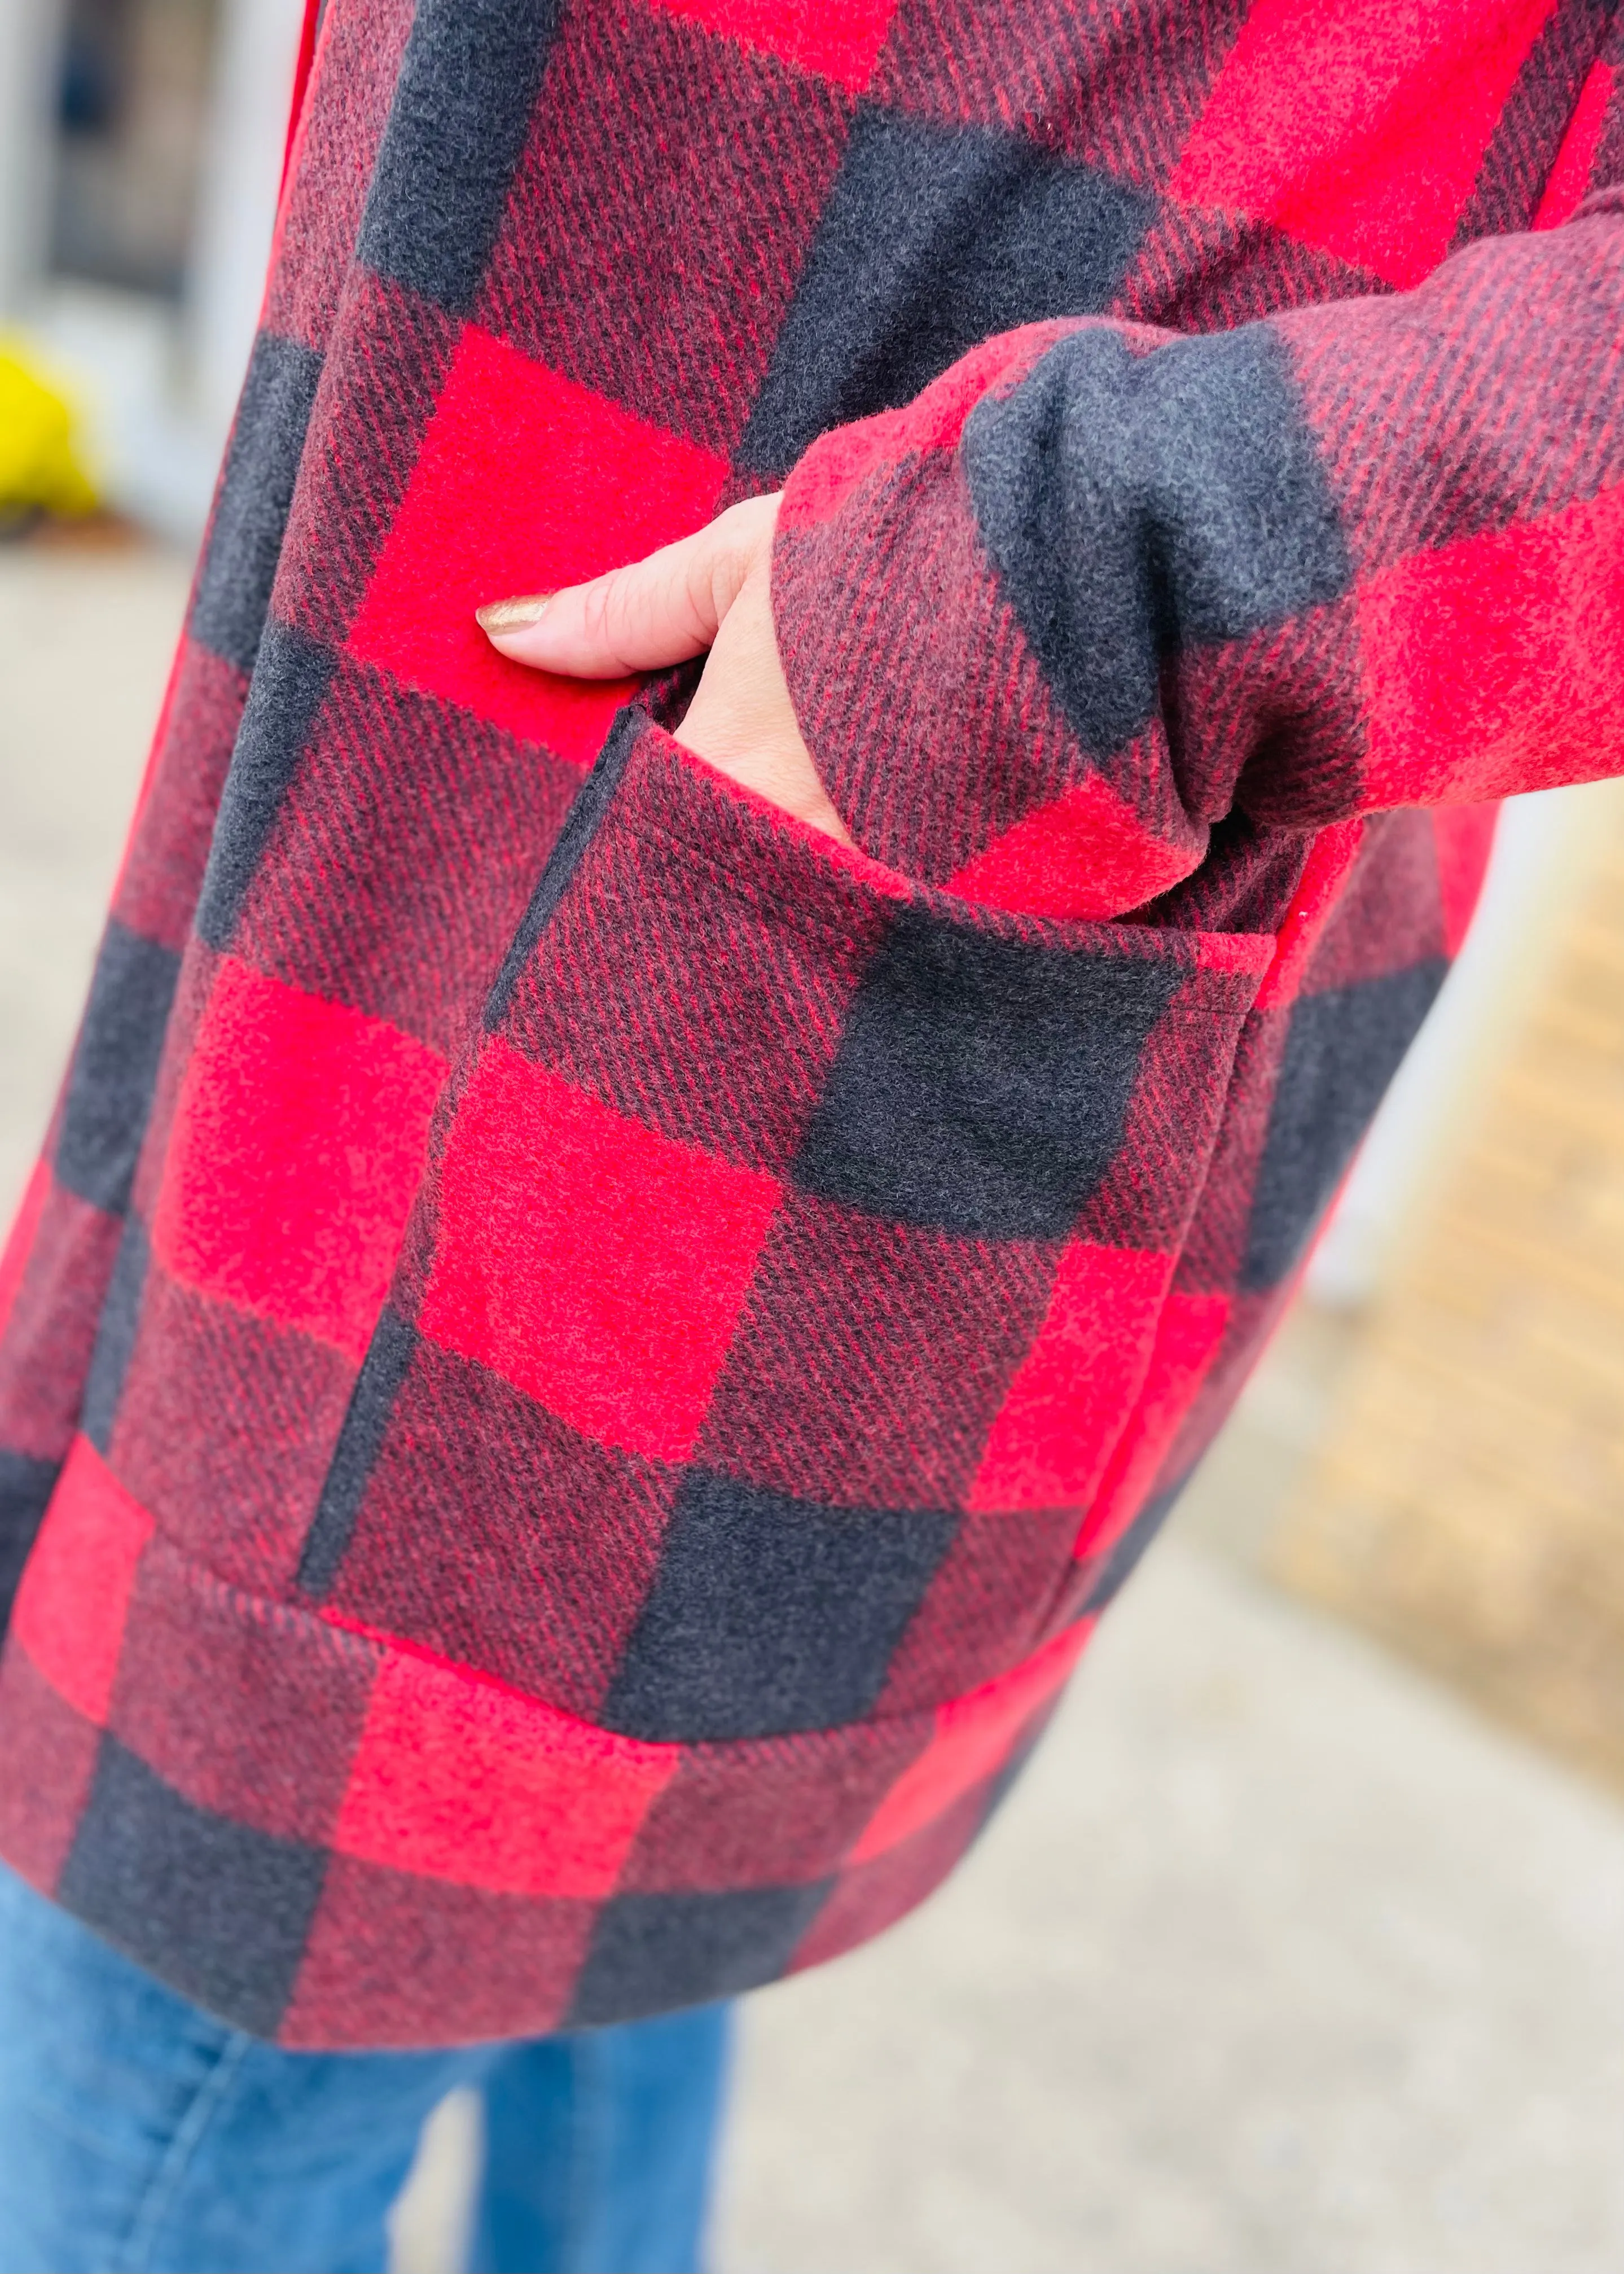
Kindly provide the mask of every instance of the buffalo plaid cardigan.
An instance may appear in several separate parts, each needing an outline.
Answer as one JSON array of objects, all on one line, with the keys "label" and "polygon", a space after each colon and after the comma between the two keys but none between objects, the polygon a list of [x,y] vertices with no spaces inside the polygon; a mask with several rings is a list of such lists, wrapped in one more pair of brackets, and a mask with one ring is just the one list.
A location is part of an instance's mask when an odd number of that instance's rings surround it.
[{"label": "buffalo plaid cardigan", "polygon": [[[64,1093],[0,1278],[0,1570],[17,1599],[0,1675],[0,1854],[94,1928],[216,2014],[293,2046],[429,2044],[615,2020],[730,1992],[835,1954],[898,1917],[951,1869],[1031,1747],[1087,1634],[1231,1403],[1357,1140],[1460,941],[1501,793],[1624,769],[1623,58],[1599,0],[329,0],[294,144],[266,306],[151,764]],[[590,575],[785,484],[773,581],[782,652],[807,738],[859,849],[842,850],[732,787],[671,739],[691,674],[643,690],[560,683],[496,657],[470,621],[478,600]]]}]

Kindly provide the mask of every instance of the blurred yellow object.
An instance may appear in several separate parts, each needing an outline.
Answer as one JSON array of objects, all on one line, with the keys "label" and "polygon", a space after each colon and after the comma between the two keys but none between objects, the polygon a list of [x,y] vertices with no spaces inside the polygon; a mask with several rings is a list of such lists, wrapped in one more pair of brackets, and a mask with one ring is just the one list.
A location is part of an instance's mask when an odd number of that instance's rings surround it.
[{"label": "blurred yellow object", "polygon": [[97,507],[97,495],[74,450],[73,414],[67,402],[27,363],[21,343],[0,337],[0,530],[27,523],[43,512],[67,517],[86,515]]}]

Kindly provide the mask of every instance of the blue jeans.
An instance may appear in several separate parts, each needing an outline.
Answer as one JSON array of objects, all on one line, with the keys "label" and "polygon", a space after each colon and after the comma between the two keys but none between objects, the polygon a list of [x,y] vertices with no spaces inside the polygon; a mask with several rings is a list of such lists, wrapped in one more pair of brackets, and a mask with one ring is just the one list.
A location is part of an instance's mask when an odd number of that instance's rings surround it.
[{"label": "blue jeans", "polygon": [[214,2021],[138,1969],[10,1873],[0,1869],[0,2274],[372,2274],[386,2266],[385,2217],[405,2179],[425,2116],[453,2087],[472,2085],[485,2097],[486,2163],[475,2213],[472,2264],[481,2274],[691,2274],[698,2262],[726,2059],[727,2008],[718,2007],[576,2036],[425,2052],[315,2055],[279,2050]]}]

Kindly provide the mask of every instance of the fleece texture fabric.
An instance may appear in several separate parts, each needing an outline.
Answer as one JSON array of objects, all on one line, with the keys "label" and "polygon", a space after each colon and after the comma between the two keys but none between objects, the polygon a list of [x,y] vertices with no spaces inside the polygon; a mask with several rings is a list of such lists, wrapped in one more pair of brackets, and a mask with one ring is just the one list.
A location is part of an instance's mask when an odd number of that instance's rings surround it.
[{"label": "fleece texture fabric", "polygon": [[[144,1965],[231,2022],[293,2046],[429,2044],[612,2021],[722,1995],[836,1954],[901,1916],[946,1874],[1010,1783],[1089,1633],[1228,1409],[1470,917],[1500,794],[1623,765],[1622,50],[1598,0],[327,0],[292,146],[262,322],[80,1037],[0,1279],[0,1562],[15,1605],[0,1671],[0,1856]],[[525,674],[482,641],[476,603],[593,574],[784,485],[773,590],[785,664],[810,747],[857,843],[846,851],[733,788],[680,745],[685,681],[602,688]]]}]

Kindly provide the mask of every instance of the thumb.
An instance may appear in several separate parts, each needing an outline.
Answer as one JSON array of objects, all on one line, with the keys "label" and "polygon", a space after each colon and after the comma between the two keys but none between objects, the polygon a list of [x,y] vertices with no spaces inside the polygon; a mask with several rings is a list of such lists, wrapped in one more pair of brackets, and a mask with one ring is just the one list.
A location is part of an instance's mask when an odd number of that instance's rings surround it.
[{"label": "thumb", "polygon": [[614,678],[682,661],[708,649],[752,568],[769,555],[778,500],[775,496],[742,501],[693,535],[583,584],[496,602],[478,609],[476,618],[499,652],[531,667],[582,678]]}]

